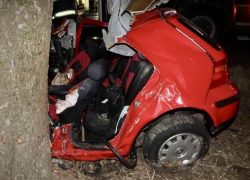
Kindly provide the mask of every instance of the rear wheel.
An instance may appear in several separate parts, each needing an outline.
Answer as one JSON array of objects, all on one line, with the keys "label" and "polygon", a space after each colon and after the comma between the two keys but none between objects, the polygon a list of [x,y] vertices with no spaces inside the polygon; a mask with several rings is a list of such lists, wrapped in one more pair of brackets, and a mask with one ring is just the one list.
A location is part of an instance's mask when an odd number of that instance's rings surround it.
[{"label": "rear wheel", "polygon": [[199,159],[205,156],[209,148],[210,141],[208,132],[203,124],[199,120],[195,118],[190,115],[173,115],[164,117],[154,126],[148,131],[144,140],[143,147],[143,153],[145,158],[149,165],[156,170],[161,170],[168,171],[173,173],[182,171],[189,168]]}]

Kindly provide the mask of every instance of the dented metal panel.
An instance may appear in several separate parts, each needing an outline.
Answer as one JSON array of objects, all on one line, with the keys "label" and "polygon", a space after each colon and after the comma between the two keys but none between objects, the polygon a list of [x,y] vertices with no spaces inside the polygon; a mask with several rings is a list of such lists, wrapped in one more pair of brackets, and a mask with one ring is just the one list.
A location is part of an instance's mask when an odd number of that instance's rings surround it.
[{"label": "dented metal panel", "polygon": [[[139,133],[152,122],[165,115],[176,110],[188,108],[194,109],[198,111],[205,111],[212,119],[212,123],[216,126],[234,116],[237,110],[238,100],[228,106],[221,108],[216,107],[215,103],[238,94],[237,87],[230,83],[223,84],[219,87],[211,89],[211,85],[215,71],[215,63],[226,58],[226,54],[223,50],[219,50],[213,47],[203,39],[189,29],[178,20],[178,15],[173,9],[157,10],[152,10],[147,13],[138,14],[146,10],[150,10],[151,5],[155,5],[164,1],[145,1],[150,4],[143,7],[139,6],[138,12],[136,4],[130,4],[131,0],[110,0],[112,16],[109,25],[109,32],[103,31],[105,45],[110,51],[127,56],[131,56],[136,52],[142,54],[154,67],[154,71],[144,87],[137,95],[129,107],[126,107],[124,116],[125,120],[120,130],[110,142],[115,149],[123,156],[128,154],[134,141]],[[53,156],[62,157],[68,159],[87,160],[96,160],[106,158],[114,157],[114,154],[110,151],[93,150],[79,149],[75,150],[73,145],[69,142],[71,136],[67,133],[62,133],[64,129],[70,129],[66,126],[54,134],[58,140],[59,144],[53,143]],[[133,24],[130,27],[130,19],[135,13],[140,15],[135,15]]]}]

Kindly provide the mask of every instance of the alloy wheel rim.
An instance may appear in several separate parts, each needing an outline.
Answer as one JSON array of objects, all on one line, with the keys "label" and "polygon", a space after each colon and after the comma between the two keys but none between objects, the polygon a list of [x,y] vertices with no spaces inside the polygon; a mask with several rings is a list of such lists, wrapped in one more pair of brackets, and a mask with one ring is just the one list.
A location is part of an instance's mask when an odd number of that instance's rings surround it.
[{"label": "alloy wheel rim", "polygon": [[197,136],[193,134],[187,133],[181,133],[183,134],[178,134],[167,139],[162,145],[159,150],[158,157],[161,163],[165,165],[171,164],[182,165],[189,164],[195,161],[198,157],[199,153],[201,149],[201,144],[202,140]]}]

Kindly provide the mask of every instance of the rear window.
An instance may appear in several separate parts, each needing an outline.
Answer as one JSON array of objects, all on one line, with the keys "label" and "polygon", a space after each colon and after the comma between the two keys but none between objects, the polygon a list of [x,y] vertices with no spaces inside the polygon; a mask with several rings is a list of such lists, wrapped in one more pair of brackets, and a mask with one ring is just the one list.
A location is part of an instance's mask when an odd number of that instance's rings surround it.
[{"label": "rear window", "polygon": [[187,19],[179,14],[178,21],[181,23],[197,35],[209,44],[214,48],[217,50],[222,50],[222,49],[215,40],[214,40],[210,37],[204,32],[199,28]]}]

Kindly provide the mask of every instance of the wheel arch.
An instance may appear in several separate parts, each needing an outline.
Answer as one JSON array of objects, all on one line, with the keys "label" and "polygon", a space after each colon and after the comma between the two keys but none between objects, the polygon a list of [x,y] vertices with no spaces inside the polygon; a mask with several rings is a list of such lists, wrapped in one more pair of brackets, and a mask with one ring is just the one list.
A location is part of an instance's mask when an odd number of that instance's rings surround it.
[{"label": "wheel arch", "polygon": [[199,120],[203,123],[210,134],[213,134],[212,130],[214,129],[214,125],[213,121],[211,117],[206,111],[195,108],[177,108],[179,109],[175,109],[162,114],[156,118],[152,121],[147,124],[143,127],[141,132],[145,132],[151,127],[155,124],[159,122],[160,121],[162,117],[177,114],[186,114],[191,115],[198,119]]}]

